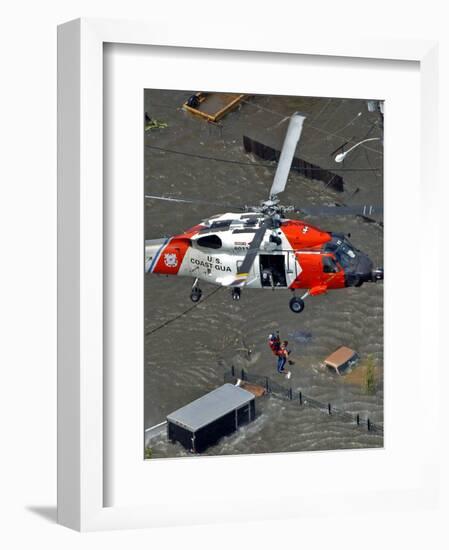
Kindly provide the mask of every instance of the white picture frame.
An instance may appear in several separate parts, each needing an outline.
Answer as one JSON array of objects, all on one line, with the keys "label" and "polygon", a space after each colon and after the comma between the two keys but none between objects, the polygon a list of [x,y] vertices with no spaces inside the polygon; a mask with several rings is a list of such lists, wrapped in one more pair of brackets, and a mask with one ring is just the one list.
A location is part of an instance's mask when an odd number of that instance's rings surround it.
[{"label": "white picture frame", "polygon": [[[163,525],[196,523],[193,513],[182,513],[182,507],[174,505],[169,518],[163,509],[140,503],[105,507],[105,485],[103,369],[104,355],[104,264],[103,139],[103,64],[105,44],[121,44],[157,46],[168,51],[172,48],[204,48],[204,56],[209,50],[265,52],[273,64],[282,54],[324,56],[349,60],[356,58],[418,62],[421,91],[421,220],[432,235],[437,235],[439,221],[435,216],[438,200],[438,182],[435,157],[437,148],[437,108],[435,83],[438,75],[437,43],[423,40],[340,39],[316,37],[306,31],[299,36],[286,35],[273,38],[239,29],[231,37],[208,30],[204,35],[192,37],[186,28],[159,29],[148,23],[82,19],[61,25],[58,30],[58,363],[58,522],[78,530],[149,527]],[[425,475],[415,483],[390,494],[383,492],[364,495],[376,506],[392,506],[408,501],[410,506],[419,508],[421,500],[428,506],[437,506],[438,476]],[[421,265],[418,287],[420,319],[438,319],[438,279],[430,290],[423,284],[432,266]],[[202,500],[197,503],[198,523],[233,519],[231,515],[222,514],[226,498],[221,502],[213,494],[207,507],[207,486]],[[420,322],[419,330],[428,354],[426,360],[438,363],[438,326],[431,331],[425,322]],[[320,497],[318,493],[293,508],[287,505],[290,517],[307,516],[310,510],[319,508]],[[437,266],[439,261],[437,237],[430,243],[421,237],[415,245]],[[437,432],[430,430],[426,440],[431,446],[430,457],[415,466],[435,466],[440,460],[435,454]],[[255,510],[251,518],[266,518],[272,511],[265,502],[266,510]],[[430,386],[437,388],[439,371],[436,367],[432,372]],[[201,475],[199,461],[192,461],[192,475]],[[358,505],[349,498],[345,501],[346,509],[355,510]],[[253,457],[242,457],[247,466]],[[295,495],[285,494],[286,503]],[[296,456],[290,455],[288,459],[292,464]],[[433,407],[429,416],[438,412]]]}]

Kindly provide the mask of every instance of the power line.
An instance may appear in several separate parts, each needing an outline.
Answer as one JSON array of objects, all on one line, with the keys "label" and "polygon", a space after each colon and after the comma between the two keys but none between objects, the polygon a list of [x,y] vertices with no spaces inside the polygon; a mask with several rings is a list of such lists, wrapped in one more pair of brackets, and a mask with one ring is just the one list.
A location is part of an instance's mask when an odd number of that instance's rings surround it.
[{"label": "power line", "polygon": [[[285,116],[281,113],[272,110],[252,102],[248,100],[243,99],[242,102],[254,107],[270,113],[280,118],[282,123],[290,118]],[[340,139],[348,139],[335,133],[315,126],[307,122],[307,127],[315,130],[319,132],[334,136]],[[362,147],[373,152],[383,156],[382,152],[368,146],[362,145]],[[356,141],[352,138],[347,141]],[[351,170],[350,169],[338,170],[341,171]]]},{"label": "power line", "polygon": [[[276,165],[271,164],[242,161],[220,158],[183,151],[174,150],[157,146],[145,144],[145,148],[146,148],[172,154],[176,154],[184,156],[198,158],[202,160],[207,160],[226,163],[251,166],[258,166],[270,169],[276,169]],[[323,168],[308,168],[309,171],[317,171],[326,170],[338,172],[355,171],[375,171],[378,169],[372,168],[346,168],[342,169],[334,168]]]},{"label": "power line", "polygon": [[194,309],[198,305],[205,302],[223,287],[219,286],[206,296],[200,301],[194,304],[176,316],[168,320],[157,327],[145,333],[145,337],[149,336],[153,334],[163,328],[185,315]]}]

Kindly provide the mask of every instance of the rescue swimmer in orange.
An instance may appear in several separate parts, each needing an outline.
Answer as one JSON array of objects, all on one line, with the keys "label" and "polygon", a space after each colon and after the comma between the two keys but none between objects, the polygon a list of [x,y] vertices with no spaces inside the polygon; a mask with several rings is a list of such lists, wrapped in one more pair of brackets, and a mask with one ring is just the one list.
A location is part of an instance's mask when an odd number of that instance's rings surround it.
[{"label": "rescue swimmer in orange", "polygon": [[[200,280],[230,288],[232,300],[240,300],[242,288],[255,289],[288,289],[294,293],[288,305],[293,313],[300,313],[304,308],[304,300],[309,296],[316,296],[331,290],[349,287],[359,287],[365,283],[383,280],[383,268],[375,268],[370,258],[351,244],[347,234],[325,231],[304,221],[285,218],[285,213],[292,212],[321,215],[342,214],[366,215],[381,210],[372,206],[328,207],[298,207],[281,205],[278,196],[285,188],[292,161],[302,130],[305,117],[295,112],[291,117],[268,200],[262,202],[260,206],[230,207],[233,211],[209,217],[183,233],[169,238],[145,241],[145,271],[156,274],[186,276],[194,278],[190,296],[192,302],[198,302],[202,295]],[[184,203],[197,202],[212,205],[218,204],[170,197],[146,195],[146,199],[156,199]],[[297,290],[305,290],[300,296],[295,295]]]}]

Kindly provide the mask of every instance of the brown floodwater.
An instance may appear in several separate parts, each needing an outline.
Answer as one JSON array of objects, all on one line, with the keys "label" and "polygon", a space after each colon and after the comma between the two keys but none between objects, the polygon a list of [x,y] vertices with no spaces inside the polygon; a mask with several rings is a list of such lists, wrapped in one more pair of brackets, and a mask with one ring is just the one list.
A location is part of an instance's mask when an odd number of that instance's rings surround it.
[{"label": "brown floodwater", "polygon": [[[249,372],[263,375],[312,397],[383,425],[383,284],[365,284],[360,288],[343,289],[307,299],[304,311],[296,316],[288,307],[290,293],[284,290],[244,289],[240,302],[231,301],[229,289],[223,288],[182,316],[162,328],[158,328],[192,306],[189,296],[193,279],[145,274],[145,333],[145,353],[144,376],[145,428],[164,421],[166,415],[222,384],[224,375],[232,364]],[[145,148],[145,193],[239,204],[257,204],[267,198],[274,173],[273,167],[256,165],[265,161],[244,154],[241,136],[246,135],[279,149],[282,144],[288,116],[296,110],[307,115],[297,155],[308,161],[341,174],[345,181],[345,191],[340,193],[292,172],[282,199],[283,204],[321,205],[339,201],[349,204],[381,204],[383,199],[383,149],[381,141],[372,141],[350,153],[343,167],[334,162],[335,149],[350,139],[350,145],[368,137],[381,137],[379,114],[367,112],[366,102],[361,100],[270,96],[254,96],[222,120],[221,127],[216,127],[180,109],[192,91],[146,90],[145,109],[152,118],[168,123],[167,127],[146,132],[144,144],[198,155],[254,163],[250,165],[224,163]],[[297,403],[271,397],[257,400],[257,420],[205,451],[210,455],[379,447],[383,445],[383,436],[354,426],[340,418]],[[151,239],[176,234],[221,211],[218,207],[147,200],[145,206],[145,239]],[[383,228],[352,215],[323,218],[306,218],[323,229],[351,233],[351,244],[368,254],[377,266],[383,266]],[[375,394],[367,394],[364,389],[364,365],[345,376],[337,376],[321,366],[323,359],[341,345],[355,349],[363,360],[372,355],[375,365]],[[295,359],[290,382],[276,374],[274,357],[267,345],[267,334],[278,329],[282,338],[288,339]],[[154,457],[190,456],[183,448],[160,437],[151,442]],[[202,283],[203,299],[217,287]]]}]

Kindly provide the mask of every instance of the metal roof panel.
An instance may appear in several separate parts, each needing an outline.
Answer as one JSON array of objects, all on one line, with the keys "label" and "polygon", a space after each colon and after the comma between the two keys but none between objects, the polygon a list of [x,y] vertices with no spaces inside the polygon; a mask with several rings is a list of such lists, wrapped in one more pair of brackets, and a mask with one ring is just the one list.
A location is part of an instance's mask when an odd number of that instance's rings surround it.
[{"label": "metal roof panel", "polygon": [[254,395],[246,390],[228,383],[221,386],[179,409],[167,415],[167,421],[174,423],[189,430],[194,432],[232,411],[241,407],[254,400]]}]

